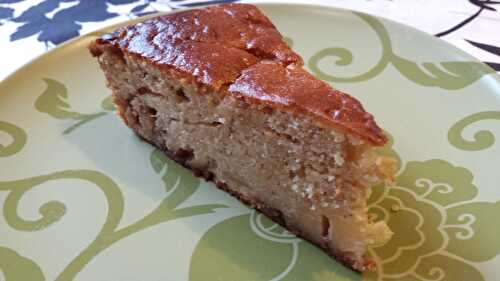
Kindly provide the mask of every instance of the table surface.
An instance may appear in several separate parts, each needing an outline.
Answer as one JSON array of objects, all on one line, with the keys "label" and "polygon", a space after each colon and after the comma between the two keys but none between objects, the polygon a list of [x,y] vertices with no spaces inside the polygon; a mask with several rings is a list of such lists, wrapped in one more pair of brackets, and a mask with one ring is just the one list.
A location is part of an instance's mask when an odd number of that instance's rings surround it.
[{"label": "table surface", "polygon": [[[187,0],[107,0],[97,1],[79,0],[0,0],[0,81],[34,58],[72,38],[118,22],[156,11],[166,11],[210,3],[234,2],[234,0],[199,1]],[[305,3],[352,9],[388,18],[411,26],[444,39],[493,67],[496,71],[500,71],[500,10],[500,1],[488,0],[414,0],[410,1],[396,0],[288,0],[271,2],[296,3]],[[240,1],[256,3],[268,1]]]}]

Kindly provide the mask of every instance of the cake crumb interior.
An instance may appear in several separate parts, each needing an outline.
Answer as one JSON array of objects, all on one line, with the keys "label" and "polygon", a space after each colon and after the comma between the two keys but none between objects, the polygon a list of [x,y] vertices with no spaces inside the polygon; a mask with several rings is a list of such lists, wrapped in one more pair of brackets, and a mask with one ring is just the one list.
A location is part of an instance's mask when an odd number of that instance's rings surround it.
[{"label": "cake crumb interior", "polygon": [[256,209],[270,208],[277,214],[275,219],[296,234],[322,246],[335,256],[340,256],[356,269],[365,270],[366,264],[364,254],[368,248],[386,242],[392,234],[384,222],[372,222],[368,217],[366,203],[371,191],[371,187],[384,181],[389,173],[380,164],[382,160],[376,155],[372,146],[359,138],[339,129],[321,127],[311,118],[250,103],[233,95],[225,95],[218,92],[200,94],[197,85],[184,81],[141,60],[110,50],[111,46],[104,46],[99,60],[108,75],[108,84],[113,91],[113,98],[124,121],[144,139],[179,159],[186,165],[235,195]]}]

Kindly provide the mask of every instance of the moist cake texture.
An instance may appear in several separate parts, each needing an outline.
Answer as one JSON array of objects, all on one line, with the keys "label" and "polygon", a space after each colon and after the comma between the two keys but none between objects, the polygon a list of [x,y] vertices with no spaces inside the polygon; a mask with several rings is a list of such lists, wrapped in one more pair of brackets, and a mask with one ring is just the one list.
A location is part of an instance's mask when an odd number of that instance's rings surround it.
[{"label": "moist cake texture", "polygon": [[385,144],[387,139],[370,114],[366,112],[357,100],[346,94],[333,89],[304,70],[302,58],[288,47],[280,34],[268,18],[256,6],[244,4],[227,4],[162,16],[119,29],[96,40],[88,48],[97,59],[105,74],[120,116],[137,134],[198,175],[215,182],[218,187],[230,193],[246,204],[262,212],[294,233],[315,244],[326,252],[354,270],[361,271],[372,269],[375,264],[365,255],[368,248],[385,243],[392,234],[384,222],[372,222],[367,215],[367,202],[372,186],[392,180],[394,170],[391,160],[378,156],[373,149]]}]

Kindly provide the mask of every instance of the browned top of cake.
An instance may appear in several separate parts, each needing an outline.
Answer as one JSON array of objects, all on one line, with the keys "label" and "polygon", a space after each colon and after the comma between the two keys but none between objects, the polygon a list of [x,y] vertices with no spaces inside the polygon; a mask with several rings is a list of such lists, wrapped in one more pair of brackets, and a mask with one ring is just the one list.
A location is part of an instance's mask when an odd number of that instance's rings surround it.
[{"label": "browned top of cake", "polygon": [[129,54],[138,57],[165,69],[172,69],[185,74],[184,78],[194,77],[195,81],[216,91],[228,88],[228,92],[258,103],[265,103],[272,107],[277,107],[294,112],[299,111],[308,114],[325,124],[343,128],[376,145],[383,145],[387,140],[382,131],[375,122],[371,114],[367,113],[359,102],[347,94],[334,90],[327,84],[317,79],[302,69],[303,62],[301,57],[290,49],[283,40],[282,36],[268,18],[256,6],[245,4],[227,4],[200,9],[184,11],[151,19],[144,22],[122,28],[97,40],[95,44],[110,44]]},{"label": "browned top of cake", "polygon": [[360,102],[346,94],[331,88],[328,84],[316,78],[299,66],[291,65],[284,67],[277,62],[263,61],[244,70],[242,74],[229,88],[229,92],[271,103],[280,107],[287,107],[307,113],[326,123],[331,122],[339,124],[377,144],[385,142],[385,137],[371,115],[364,110]]}]

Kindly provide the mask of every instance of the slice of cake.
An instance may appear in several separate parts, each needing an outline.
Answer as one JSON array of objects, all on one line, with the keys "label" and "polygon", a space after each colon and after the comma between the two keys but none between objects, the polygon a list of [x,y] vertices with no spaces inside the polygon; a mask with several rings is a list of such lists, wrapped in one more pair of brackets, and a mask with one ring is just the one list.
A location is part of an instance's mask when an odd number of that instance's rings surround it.
[{"label": "slice of cake", "polygon": [[119,29],[98,39],[90,45],[90,51],[97,58],[105,74],[120,116],[139,136],[165,152],[169,156],[247,204],[263,213],[292,232],[315,244],[340,261],[359,272],[373,268],[374,263],[366,257],[367,248],[386,242],[392,234],[384,222],[371,222],[367,215],[367,202],[372,186],[392,179],[393,171],[391,161],[375,155],[374,148],[384,145],[387,139],[370,114],[366,112],[358,101],[346,94],[333,89],[304,70],[302,58],[287,46],[279,32],[265,15],[253,5],[229,4],[171,14]]}]

